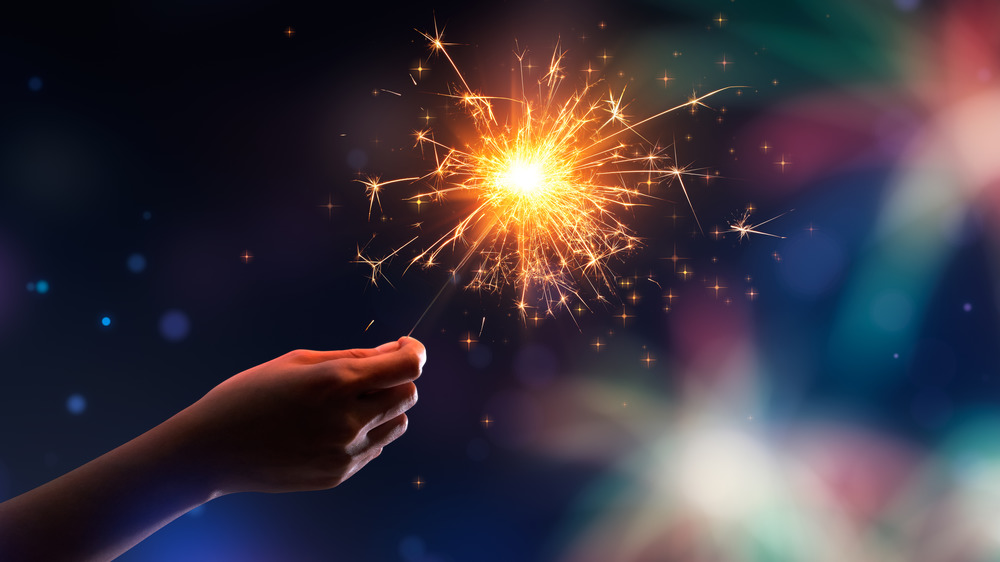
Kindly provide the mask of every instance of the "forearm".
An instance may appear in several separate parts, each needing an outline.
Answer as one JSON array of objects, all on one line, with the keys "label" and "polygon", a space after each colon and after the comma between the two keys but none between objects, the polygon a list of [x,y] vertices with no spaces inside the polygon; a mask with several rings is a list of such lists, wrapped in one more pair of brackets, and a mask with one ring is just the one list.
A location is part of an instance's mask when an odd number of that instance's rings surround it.
[{"label": "forearm", "polygon": [[182,423],[174,418],[122,446],[57,479],[8,501],[0,504],[0,560],[10,561],[27,560],[109,560],[121,554],[172,520],[217,495],[206,471],[196,465],[197,454],[189,449]]}]

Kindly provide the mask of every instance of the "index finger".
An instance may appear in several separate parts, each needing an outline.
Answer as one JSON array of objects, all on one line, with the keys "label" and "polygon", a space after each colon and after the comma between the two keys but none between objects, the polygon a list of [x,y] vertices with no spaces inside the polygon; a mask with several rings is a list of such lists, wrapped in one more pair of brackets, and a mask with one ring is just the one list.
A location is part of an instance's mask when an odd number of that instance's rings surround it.
[{"label": "index finger", "polygon": [[356,384],[366,390],[374,390],[388,388],[412,381],[420,376],[421,369],[426,360],[426,351],[424,347],[418,340],[408,337],[400,338],[398,348],[369,357],[361,358],[346,358],[342,360],[357,374]]},{"label": "index finger", "polygon": [[399,349],[400,344],[399,341],[392,341],[380,345],[374,348],[355,348],[343,350],[319,351],[310,351],[309,353],[314,355],[316,362],[322,362],[345,358],[364,358]]}]

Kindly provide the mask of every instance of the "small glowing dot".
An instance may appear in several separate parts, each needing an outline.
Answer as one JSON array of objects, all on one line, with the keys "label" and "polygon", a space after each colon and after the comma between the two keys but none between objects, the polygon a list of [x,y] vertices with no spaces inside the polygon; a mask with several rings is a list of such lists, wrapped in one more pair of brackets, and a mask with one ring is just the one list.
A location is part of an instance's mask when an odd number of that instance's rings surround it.
[{"label": "small glowing dot", "polygon": [[972,306],[971,303],[967,302],[963,305],[963,309],[965,312],[969,312],[972,310]]},{"label": "small glowing dot", "polygon": [[127,260],[127,268],[133,273],[141,273],[146,267],[146,259],[141,253],[132,253]]},{"label": "small glowing dot", "polygon": [[150,211],[146,211],[142,213],[142,218],[147,221],[151,219],[151,213]]},{"label": "small glowing dot", "polygon": [[66,401],[66,407],[69,413],[76,415],[82,414],[86,409],[86,398],[80,394],[71,394]]},{"label": "small glowing dot", "polygon": [[898,359],[899,357],[899,353],[894,353],[893,356],[894,359]]},{"label": "small glowing dot", "polygon": [[28,81],[28,87],[30,91],[36,92],[40,91],[43,85],[42,79],[37,76],[32,76]]},{"label": "small glowing dot", "polygon": [[48,281],[44,280],[38,280],[34,286],[36,291],[40,294],[44,294],[48,292],[50,287]]},{"label": "small glowing dot", "polygon": [[101,325],[107,327],[111,325],[111,318],[107,316],[105,316],[101,318]]}]

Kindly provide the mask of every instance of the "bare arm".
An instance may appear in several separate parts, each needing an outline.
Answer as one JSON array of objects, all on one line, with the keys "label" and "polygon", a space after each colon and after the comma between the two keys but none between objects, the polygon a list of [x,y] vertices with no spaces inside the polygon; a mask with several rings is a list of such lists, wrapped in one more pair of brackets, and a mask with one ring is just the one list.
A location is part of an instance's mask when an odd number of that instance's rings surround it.
[{"label": "bare arm", "polygon": [[330,488],[340,484],[381,453],[382,448],[405,432],[407,421],[405,413],[418,399],[413,381],[418,377],[426,355],[422,345],[410,337],[372,349],[336,351],[295,351],[233,376],[191,406],[137,438],[63,476],[0,505],[0,561],[37,560],[112,560],[178,516],[216,497],[242,491],[279,492]]}]

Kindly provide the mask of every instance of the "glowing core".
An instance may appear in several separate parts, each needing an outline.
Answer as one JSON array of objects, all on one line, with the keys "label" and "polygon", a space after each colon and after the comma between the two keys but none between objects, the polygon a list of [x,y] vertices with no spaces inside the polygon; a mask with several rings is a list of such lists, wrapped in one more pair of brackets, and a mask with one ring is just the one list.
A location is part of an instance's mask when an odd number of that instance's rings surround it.
[{"label": "glowing core", "polygon": [[527,162],[519,160],[510,161],[499,182],[506,190],[518,196],[529,198],[536,196],[538,192],[544,189],[544,177],[539,165],[533,162]]}]

